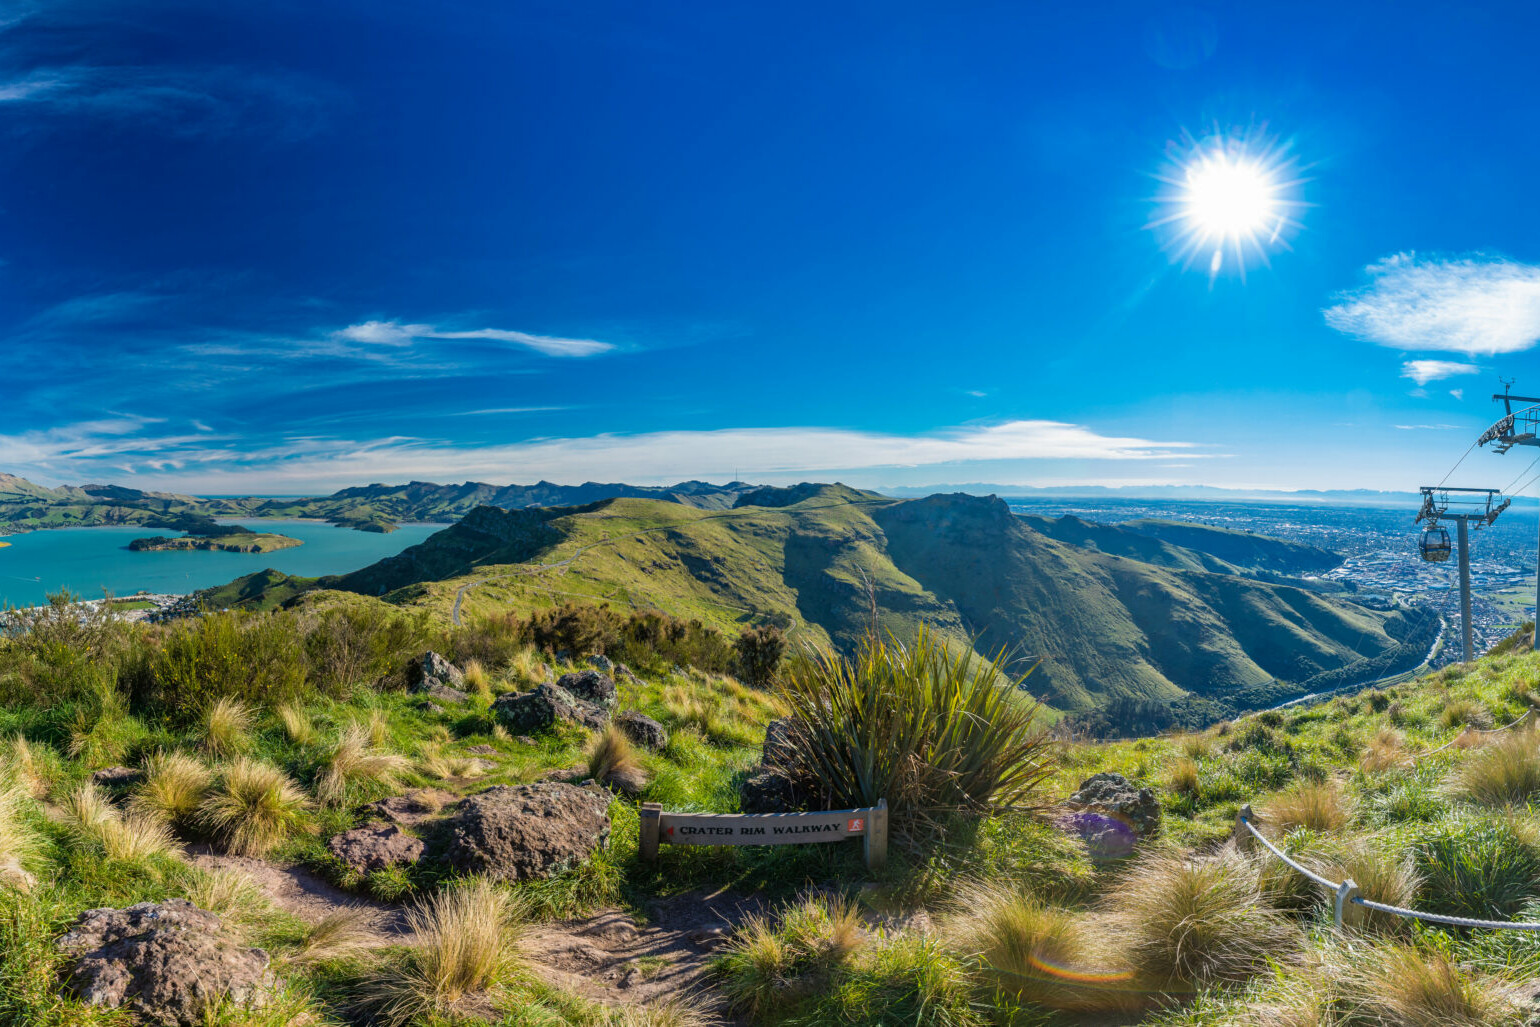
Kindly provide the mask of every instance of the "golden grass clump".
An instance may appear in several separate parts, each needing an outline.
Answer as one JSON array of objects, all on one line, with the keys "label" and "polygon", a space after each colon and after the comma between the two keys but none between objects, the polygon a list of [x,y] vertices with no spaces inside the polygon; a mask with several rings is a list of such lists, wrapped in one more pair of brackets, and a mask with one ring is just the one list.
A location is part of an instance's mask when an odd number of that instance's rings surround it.
[{"label": "golden grass clump", "polygon": [[466,690],[488,701],[493,697],[490,675],[479,660],[471,659],[463,666],[462,675]]},{"label": "golden grass clump", "polygon": [[639,793],[646,784],[647,775],[637,755],[634,745],[624,731],[612,723],[595,735],[587,753],[587,767],[590,777],[603,784],[610,785],[630,794]]},{"label": "golden grass clump", "polygon": [[1207,735],[1196,733],[1188,733],[1177,736],[1174,740],[1179,750],[1190,760],[1199,761],[1213,754],[1213,741]]},{"label": "golden grass clump", "polygon": [[1453,772],[1447,782],[1448,791],[1455,797],[1483,805],[1496,806],[1524,805],[1533,796],[1540,792],[1540,731],[1527,727],[1498,736],[1495,742],[1469,755]]},{"label": "golden grass clump", "polygon": [[29,795],[21,784],[13,781],[0,787],[0,886],[12,881],[25,881],[27,876],[21,872],[21,864],[32,857],[39,849],[41,842],[39,835],[27,822],[25,813]]},{"label": "golden grass clump", "polygon": [[1351,802],[1338,782],[1332,779],[1320,782],[1301,781],[1269,800],[1261,811],[1263,820],[1282,834],[1302,827],[1317,832],[1339,831],[1347,825],[1352,816]]},{"label": "golden grass clump", "polygon": [[[1307,858],[1306,863],[1323,876],[1335,881],[1352,879],[1363,897],[1375,902],[1406,908],[1414,905],[1422,880],[1409,853],[1393,853],[1375,845],[1371,838],[1357,837],[1335,847],[1336,851],[1315,859]],[[1409,931],[1412,921],[1359,907],[1363,926],[1387,933]],[[1322,889],[1312,886],[1317,895],[1327,899]]]},{"label": "golden grass clump", "polygon": [[418,766],[426,773],[444,780],[459,779],[472,779],[482,776],[485,771],[480,759],[475,757],[446,754],[437,743],[424,747]]},{"label": "golden grass clump", "polygon": [[229,697],[221,697],[209,705],[204,711],[202,723],[204,749],[213,756],[222,758],[232,756],[244,750],[249,744],[249,735],[253,722],[253,715],[251,709],[236,699]]},{"label": "golden grass clump", "polygon": [[602,1027],[720,1027],[723,1021],[684,999],[670,999],[663,1002],[646,1005],[635,1004],[609,1010],[607,1020],[602,1021]]},{"label": "golden grass clump", "polygon": [[199,818],[221,841],[229,852],[240,855],[262,856],[308,825],[309,802],[303,790],[280,769],[257,760],[243,757],[224,767],[213,790],[200,807]]},{"label": "golden grass clump", "polygon": [[407,924],[417,941],[405,962],[392,969],[382,982],[378,1016],[387,1024],[402,1025],[430,1016],[450,1014],[461,999],[506,983],[526,962],[519,939],[524,910],[510,891],[484,879],[472,879],[423,901],[407,913]]},{"label": "golden grass clump", "polygon": [[370,744],[377,748],[384,748],[389,740],[389,721],[383,710],[377,709],[371,709],[366,722]]},{"label": "golden grass clump", "polygon": [[66,797],[62,807],[65,818],[77,842],[98,846],[107,859],[128,862],[146,862],[156,857],[176,854],[179,850],[167,824],[157,817],[137,812],[121,813],[94,784],[84,783]]},{"label": "golden grass clump", "polygon": [[33,748],[26,738],[18,734],[7,743],[5,757],[0,762],[7,778],[33,798],[40,799],[48,795],[50,774],[40,753]]},{"label": "golden grass clump", "polygon": [[275,712],[289,740],[298,745],[311,745],[317,740],[317,732],[311,717],[303,707],[296,703],[286,703],[277,707]]},{"label": "golden grass clump", "polygon": [[357,952],[367,947],[374,936],[372,929],[378,918],[378,914],[358,907],[348,907],[333,911],[308,925],[297,951],[290,958],[294,961],[303,963],[335,958]]},{"label": "golden grass clump", "polygon": [[1365,772],[1379,773],[1405,766],[1410,762],[1405,747],[1405,740],[1401,732],[1389,727],[1381,727],[1367,745],[1360,765]]},{"label": "golden grass clump", "polygon": [[218,914],[227,925],[242,931],[266,923],[273,919],[273,909],[268,899],[250,875],[234,870],[196,868],[182,889],[183,896],[198,907]]},{"label": "golden grass clump", "polygon": [[809,895],[785,908],[778,917],[751,915],[735,929],[729,947],[713,962],[713,968],[732,1007],[756,1019],[779,1004],[806,994],[808,989],[827,982],[833,970],[844,964],[867,941],[858,908],[851,902]]},{"label": "golden grass clump", "polygon": [[1195,795],[1199,790],[1199,765],[1194,759],[1184,756],[1175,760],[1167,774],[1167,787],[1174,793],[1180,795]]},{"label": "golden grass clump", "polygon": [[1462,967],[1445,954],[1396,943],[1342,949],[1329,967],[1334,991],[1345,1014],[1341,1022],[1404,1025],[1408,1027],[1519,1027],[1530,1022],[1528,1010],[1519,989],[1506,982]]},{"label": "golden grass clump", "polygon": [[1439,722],[1446,728],[1461,726],[1481,730],[1490,729],[1494,722],[1491,714],[1485,707],[1469,699],[1456,699],[1446,703],[1439,715]]},{"label": "golden grass clump", "polygon": [[362,783],[394,786],[397,782],[397,775],[407,769],[409,762],[404,756],[379,750],[373,742],[373,734],[366,725],[351,723],[342,727],[337,741],[323,762],[315,787],[318,799],[323,805],[336,806],[344,802],[350,785]]},{"label": "golden grass clump", "polygon": [[1109,935],[1121,947],[1123,959],[1159,988],[1242,982],[1267,967],[1268,961],[1285,958],[1298,947],[1299,934],[1284,916],[1267,904],[1260,891],[1256,863],[1233,851],[1223,851],[1217,856],[1192,859],[1171,852],[1155,852],[1136,861],[1104,903]]},{"label": "golden grass clump", "polygon": [[943,923],[952,948],[978,967],[976,972],[993,987],[1022,1001],[1049,1009],[1072,1012],[1099,1013],[1130,1010],[1142,1004],[1132,985],[1133,973],[1095,932],[1095,921],[1082,913],[1049,906],[1012,886],[980,885],[963,890],[957,901],[958,911]]},{"label": "golden grass clump", "polygon": [[145,779],[130,800],[130,810],[149,816],[156,816],[176,825],[191,822],[206,797],[213,780],[213,774],[202,762],[180,751],[161,751],[150,757],[145,764]]}]

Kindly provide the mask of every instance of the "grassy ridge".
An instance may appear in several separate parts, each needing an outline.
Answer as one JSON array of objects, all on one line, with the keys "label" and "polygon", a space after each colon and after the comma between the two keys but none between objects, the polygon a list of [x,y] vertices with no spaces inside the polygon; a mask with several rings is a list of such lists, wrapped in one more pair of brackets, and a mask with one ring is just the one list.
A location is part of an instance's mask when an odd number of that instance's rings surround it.
[{"label": "grassy ridge", "polygon": [[[726,628],[767,621],[788,627],[794,640],[852,648],[869,630],[874,608],[879,628],[908,638],[924,623],[953,643],[971,642],[1039,664],[1031,686],[1058,710],[1091,710],[1121,700],[1217,702],[1222,711],[1276,703],[1304,693],[1310,680],[1395,651],[1409,670],[1421,656],[1397,647],[1427,626],[1418,612],[1369,610],[1332,595],[1253,577],[1211,555],[1126,531],[1116,535],[1147,560],[1065,541],[1034,529],[1035,520],[1014,517],[1000,500],[959,495],[900,502],[836,485],[756,492],[731,510],[704,510],[656,500],[623,497],[575,508],[502,511],[484,508],[398,556],[346,576],[317,583],[440,614],[489,615],[586,599],[632,609],[651,608]],[[1267,562],[1279,567],[1288,544],[1262,540]],[[1260,545],[1254,536],[1223,532],[1229,546]],[[1310,547],[1297,547],[1299,566],[1316,566]],[[286,594],[304,586],[290,578],[278,584]],[[1059,535],[1076,526],[1051,521]]]}]

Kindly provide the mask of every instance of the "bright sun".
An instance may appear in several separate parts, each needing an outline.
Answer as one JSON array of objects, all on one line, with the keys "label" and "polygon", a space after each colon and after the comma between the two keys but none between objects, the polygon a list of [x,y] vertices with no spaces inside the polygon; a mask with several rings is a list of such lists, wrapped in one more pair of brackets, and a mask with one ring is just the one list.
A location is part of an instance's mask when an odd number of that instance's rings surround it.
[{"label": "bright sun", "polygon": [[1294,194],[1301,182],[1288,176],[1293,166],[1282,149],[1255,146],[1241,140],[1216,137],[1190,146],[1166,175],[1157,176],[1171,188],[1160,200],[1165,213],[1152,222],[1151,227],[1174,225],[1173,247],[1179,257],[1188,265],[1205,256],[1211,279],[1227,266],[1244,278],[1248,258],[1267,262],[1267,251],[1278,244],[1287,247],[1283,232],[1299,225],[1290,215],[1302,206]]},{"label": "bright sun", "polygon": [[1185,216],[1197,230],[1210,239],[1236,240],[1271,230],[1277,219],[1276,185],[1262,168],[1253,162],[1240,161],[1221,154],[1204,157],[1187,168],[1184,197]]}]

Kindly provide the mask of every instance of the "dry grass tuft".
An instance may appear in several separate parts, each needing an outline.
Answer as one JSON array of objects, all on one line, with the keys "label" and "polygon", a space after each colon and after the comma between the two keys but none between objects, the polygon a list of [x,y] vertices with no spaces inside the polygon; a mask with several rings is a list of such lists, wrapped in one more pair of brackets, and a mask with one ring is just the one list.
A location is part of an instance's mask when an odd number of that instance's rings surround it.
[{"label": "dry grass tuft", "polygon": [[1298,945],[1299,935],[1286,918],[1266,904],[1259,890],[1257,865],[1242,855],[1227,851],[1213,857],[1194,859],[1162,851],[1142,857],[1131,867],[1104,905],[1111,937],[1117,939],[1125,960],[1158,987],[1241,982],[1266,968],[1268,961],[1287,957]]},{"label": "dry grass tuft", "polygon": [[107,859],[128,862],[144,863],[157,857],[175,855],[179,849],[166,823],[159,818],[141,813],[122,814],[94,784],[86,783],[79,786],[66,797],[63,806],[64,815],[72,833],[78,841],[98,846]]},{"label": "dry grass tuft", "polygon": [[367,726],[351,722],[342,728],[337,741],[324,761],[316,783],[316,794],[322,805],[335,806],[344,803],[350,785],[361,783],[394,786],[398,781],[397,775],[407,769],[409,762],[404,756],[379,750],[372,741],[373,735]]},{"label": "dry grass tuft", "polygon": [[1500,735],[1495,742],[1472,754],[1453,773],[1447,783],[1448,790],[1456,797],[1479,804],[1493,806],[1524,805],[1533,796],[1540,792],[1540,733],[1530,727]]},{"label": "dry grass tuft", "polygon": [[616,787],[623,791],[633,794],[640,792],[647,782],[647,775],[628,736],[614,724],[610,724],[601,732],[596,735],[588,750],[587,765],[589,775],[598,782]]},{"label": "dry grass tuft", "polygon": [[525,964],[519,934],[524,911],[512,892],[484,879],[472,879],[450,890],[440,892],[407,912],[407,924],[418,940],[407,960],[380,983],[379,1018],[390,1025],[402,1025],[435,1015],[450,1014],[461,999],[505,983]]},{"label": "dry grass tuft", "polygon": [[254,759],[241,758],[223,768],[216,786],[200,807],[199,818],[222,842],[230,853],[260,857],[306,827],[309,802],[301,788],[278,768]]},{"label": "dry grass tuft", "polygon": [[204,750],[216,757],[230,757],[244,750],[249,744],[249,735],[253,722],[253,715],[251,709],[234,698],[222,697],[210,704],[204,712],[202,725]]},{"label": "dry grass tuft", "polygon": [[[1351,878],[1364,898],[1384,904],[1406,907],[1412,906],[1422,882],[1408,853],[1393,854],[1374,845],[1371,839],[1359,837],[1342,844],[1332,854],[1308,862],[1320,875],[1338,881]],[[1369,910],[1362,910],[1364,926],[1386,933],[1397,933],[1410,930],[1412,921]],[[1313,888],[1317,895],[1322,895],[1320,888]]]},{"label": "dry grass tuft", "polygon": [[41,756],[24,737],[18,734],[7,743],[5,757],[0,762],[9,778],[32,798],[41,799],[48,795],[50,775]]},{"label": "dry grass tuft", "polygon": [[384,711],[377,709],[370,710],[366,723],[370,744],[376,748],[385,748],[389,740],[389,724],[388,719]]},{"label": "dry grass tuft", "polygon": [[1513,985],[1455,964],[1448,954],[1394,943],[1376,946],[1361,946],[1341,952],[1331,968],[1334,989],[1346,1013],[1341,1022],[1395,1025],[1410,1027],[1518,1027],[1529,1022],[1527,1004]]},{"label": "dry grass tuft", "polygon": [[373,937],[372,928],[379,918],[375,912],[355,907],[336,910],[309,925],[297,951],[290,958],[296,962],[313,962],[355,953],[369,945]]},{"label": "dry grass tuft", "polygon": [[1199,789],[1199,764],[1190,757],[1180,757],[1173,763],[1167,777],[1167,786],[1173,793],[1181,795],[1195,795]]},{"label": "dry grass tuft", "polygon": [[708,1013],[703,1012],[686,1000],[680,999],[670,999],[664,1002],[648,1005],[631,1005],[609,1011],[608,1019],[603,1022],[603,1027],[718,1027],[724,1022]]},{"label": "dry grass tuft", "polygon": [[485,771],[481,761],[475,757],[453,755],[444,753],[439,745],[434,744],[425,747],[418,766],[426,773],[444,780],[465,780],[481,777]]},{"label": "dry grass tuft", "polygon": [[6,867],[19,867],[22,862],[32,857],[40,849],[41,840],[39,836],[26,821],[25,812],[29,797],[25,788],[18,781],[0,786],[0,885],[8,879]]},{"label": "dry grass tuft", "polygon": [[1360,764],[1363,770],[1370,773],[1378,773],[1406,766],[1410,761],[1406,752],[1404,735],[1392,728],[1382,726],[1368,744]]},{"label": "dry grass tuft", "polygon": [[1053,1010],[1090,1013],[1131,1010],[1143,1003],[1131,988],[1132,969],[1120,963],[1108,966],[1107,946],[1094,934],[1094,921],[1080,912],[1047,906],[1012,886],[979,885],[963,891],[958,900],[958,912],[945,921],[945,930],[954,950],[969,955],[989,984],[1021,1001]]},{"label": "dry grass tuft", "polygon": [[462,675],[466,690],[488,701],[493,698],[490,675],[479,660],[473,659],[465,664],[462,670]]},{"label": "dry grass tuft", "polygon": [[221,869],[210,870],[198,869],[183,887],[183,896],[195,905],[219,915],[227,925],[242,931],[267,922],[272,918],[272,908],[266,896],[250,875],[233,870]]},{"label": "dry grass tuft", "polygon": [[783,910],[778,918],[753,915],[738,926],[727,949],[714,961],[713,968],[732,1006],[753,1019],[828,982],[835,972],[867,941],[859,911],[853,902],[814,895],[800,899]]},{"label": "dry grass tuft", "polygon": [[213,778],[212,772],[197,759],[178,751],[167,752],[161,751],[150,757],[145,764],[146,779],[130,800],[130,809],[144,815],[158,817],[174,824],[189,823],[205,799]]},{"label": "dry grass tuft", "polygon": [[1282,833],[1299,828],[1320,832],[1341,831],[1352,818],[1352,804],[1338,781],[1329,779],[1322,782],[1300,782],[1271,799],[1262,810],[1263,819]]},{"label": "dry grass tuft", "polygon": [[301,705],[289,703],[278,706],[275,712],[289,740],[297,745],[311,745],[317,740],[317,731],[309,714]]}]

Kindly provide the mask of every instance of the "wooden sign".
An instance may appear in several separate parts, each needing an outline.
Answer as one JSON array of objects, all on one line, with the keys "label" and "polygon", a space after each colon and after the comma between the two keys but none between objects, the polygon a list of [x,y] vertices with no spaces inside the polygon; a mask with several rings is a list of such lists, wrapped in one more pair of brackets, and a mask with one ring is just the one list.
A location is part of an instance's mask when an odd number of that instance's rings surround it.
[{"label": "wooden sign", "polygon": [[701,814],[664,812],[658,804],[646,803],[640,810],[641,821],[639,853],[644,862],[656,859],[659,844],[688,845],[772,845],[835,842],[858,837],[863,839],[867,866],[871,869],[879,868],[886,861],[888,812],[886,801],[881,799],[876,807],[848,810],[774,814]]}]

